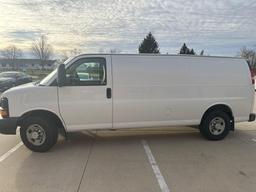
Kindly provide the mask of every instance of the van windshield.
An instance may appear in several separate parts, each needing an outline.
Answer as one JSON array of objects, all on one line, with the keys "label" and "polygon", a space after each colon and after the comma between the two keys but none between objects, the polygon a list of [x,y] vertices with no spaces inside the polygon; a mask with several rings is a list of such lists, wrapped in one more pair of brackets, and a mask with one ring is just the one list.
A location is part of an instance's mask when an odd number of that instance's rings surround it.
[{"label": "van windshield", "polygon": [[[53,77],[54,77],[57,72],[58,67],[55,68],[57,69],[55,69],[49,74],[39,82],[39,85],[42,86],[46,86],[52,78]],[[75,57],[70,57],[70,58],[66,60],[63,64],[65,64],[65,65],[73,59]]]},{"label": "van windshield", "polygon": [[43,79],[39,82],[39,85],[42,86],[46,86],[48,84],[49,80],[51,80],[53,76],[57,73],[57,68],[55,69]]}]

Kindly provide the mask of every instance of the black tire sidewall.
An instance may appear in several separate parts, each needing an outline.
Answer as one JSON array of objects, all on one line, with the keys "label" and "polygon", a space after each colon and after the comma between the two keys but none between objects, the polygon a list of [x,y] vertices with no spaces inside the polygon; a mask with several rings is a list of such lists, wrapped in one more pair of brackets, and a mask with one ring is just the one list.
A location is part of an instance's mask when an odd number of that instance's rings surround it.
[{"label": "black tire sidewall", "polygon": [[[231,128],[231,120],[228,114],[222,111],[213,111],[206,115],[206,116],[203,120],[201,125],[200,126],[200,131],[202,135],[206,138],[210,140],[220,140],[226,137],[228,134]],[[215,117],[219,117],[222,118],[225,122],[225,127],[224,131],[220,134],[218,135],[214,135],[210,132],[209,127],[210,123],[212,119],[217,118]]]},{"label": "black tire sidewall", "polygon": [[[49,150],[57,141],[58,135],[58,131],[56,126],[54,122],[49,119],[40,117],[32,116],[27,118],[22,122],[22,123],[20,131],[20,135],[23,142],[26,147],[35,152],[45,152]],[[26,131],[31,124],[37,124],[41,126],[44,129],[46,136],[45,142],[42,145],[38,146],[34,145],[28,141],[26,134]]]}]

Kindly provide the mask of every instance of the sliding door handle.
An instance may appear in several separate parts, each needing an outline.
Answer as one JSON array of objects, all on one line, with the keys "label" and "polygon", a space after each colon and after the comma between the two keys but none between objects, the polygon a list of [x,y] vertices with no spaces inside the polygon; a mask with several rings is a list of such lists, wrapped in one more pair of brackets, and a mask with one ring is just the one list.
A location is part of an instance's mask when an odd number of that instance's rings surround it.
[{"label": "sliding door handle", "polygon": [[112,96],[112,92],[111,88],[107,88],[106,91],[106,95],[109,100]]}]

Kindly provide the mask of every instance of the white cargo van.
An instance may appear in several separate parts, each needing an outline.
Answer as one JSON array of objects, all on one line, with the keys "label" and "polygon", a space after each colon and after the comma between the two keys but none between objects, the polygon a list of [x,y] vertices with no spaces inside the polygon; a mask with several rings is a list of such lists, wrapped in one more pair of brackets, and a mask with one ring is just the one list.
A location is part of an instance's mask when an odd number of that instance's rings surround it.
[{"label": "white cargo van", "polygon": [[19,125],[21,138],[25,145],[31,150],[41,152],[49,150],[57,141],[58,133],[63,133],[93,129],[114,129],[187,125],[198,125],[200,131],[205,138],[212,140],[219,140],[224,138],[234,127],[235,122],[255,120],[255,116],[252,112],[254,99],[254,81],[251,76],[250,70],[246,61],[239,58],[215,57],[184,56],[178,55],[147,55],[88,54],[77,56],[67,61],[38,83],[32,83],[10,89],[2,94],[1,101],[1,108],[0,132],[4,134],[15,134]]}]

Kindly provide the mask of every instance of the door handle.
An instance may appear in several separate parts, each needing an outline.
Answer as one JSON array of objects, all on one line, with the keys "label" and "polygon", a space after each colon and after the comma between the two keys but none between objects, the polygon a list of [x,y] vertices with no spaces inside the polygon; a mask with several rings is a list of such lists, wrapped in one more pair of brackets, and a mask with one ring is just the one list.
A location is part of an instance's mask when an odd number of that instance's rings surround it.
[{"label": "door handle", "polygon": [[111,88],[107,88],[106,91],[106,95],[109,100],[112,96],[112,92]]}]

